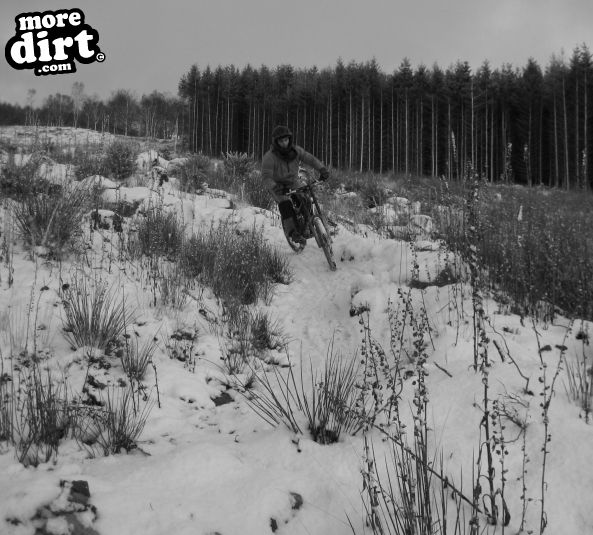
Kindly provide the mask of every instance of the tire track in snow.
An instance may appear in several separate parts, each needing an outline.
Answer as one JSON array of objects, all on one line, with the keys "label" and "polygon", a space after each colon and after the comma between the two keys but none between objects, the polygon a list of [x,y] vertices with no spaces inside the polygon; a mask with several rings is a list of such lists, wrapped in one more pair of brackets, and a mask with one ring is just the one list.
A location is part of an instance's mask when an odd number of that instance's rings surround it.
[{"label": "tire track in snow", "polygon": [[[323,253],[313,239],[309,240],[306,248],[300,254],[288,252],[289,262],[294,274],[294,280],[287,286],[278,288],[272,302],[284,316],[280,318],[286,333],[293,340],[289,347],[291,358],[297,361],[302,353],[304,360],[310,356],[314,366],[323,363],[333,336],[335,349],[345,357],[352,355],[360,346],[361,336],[358,316],[350,316],[352,286],[371,274],[377,277],[377,293],[383,296],[386,308],[389,290],[389,268],[400,271],[399,262],[406,254],[394,256],[392,266],[375,255],[375,242],[372,251],[369,245],[371,239],[354,235],[342,229],[334,239],[334,251],[338,269],[334,272],[330,271]],[[355,259],[340,261],[340,252],[346,250],[350,244]],[[403,244],[400,250],[407,252],[409,245]],[[383,240],[380,244],[382,250],[388,243]],[[368,246],[366,252],[361,244]],[[405,257],[406,267],[410,261]],[[283,247],[288,250],[288,245],[284,243]]]}]

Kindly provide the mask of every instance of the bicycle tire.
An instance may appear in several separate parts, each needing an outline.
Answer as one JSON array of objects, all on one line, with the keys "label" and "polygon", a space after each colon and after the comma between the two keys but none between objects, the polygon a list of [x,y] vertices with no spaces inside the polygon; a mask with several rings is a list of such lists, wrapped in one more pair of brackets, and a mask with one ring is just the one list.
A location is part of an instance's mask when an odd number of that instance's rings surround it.
[{"label": "bicycle tire", "polygon": [[316,240],[319,246],[323,251],[331,271],[336,271],[337,266],[333,257],[332,241],[320,217],[316,216],[313,220],[313,226],[316,236]]},{"label": "bicycle tire", "polygon": [[[291,249],[297,253],[301,253],[305,247],[306,244],[295,242],[294,242],[287,236],[285,232],[284,233],[285,237],[286,240]],[[284,229],[283,225],[283,230],[284,231]]]}]

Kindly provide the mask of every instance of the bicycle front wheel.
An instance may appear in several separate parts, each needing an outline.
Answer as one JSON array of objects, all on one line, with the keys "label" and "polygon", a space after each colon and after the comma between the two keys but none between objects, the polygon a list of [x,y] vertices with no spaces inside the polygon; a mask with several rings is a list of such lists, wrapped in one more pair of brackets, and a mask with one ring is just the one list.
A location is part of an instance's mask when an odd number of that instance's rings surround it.
[{"label": "bicycle front wheel", "polygon": [[338,269],[333,256],[332,241],[320,217],[316,216],[313,221],[313,228],[316,235],[315,237],[318,244],[322,249],[331,270],[334,271]]}]

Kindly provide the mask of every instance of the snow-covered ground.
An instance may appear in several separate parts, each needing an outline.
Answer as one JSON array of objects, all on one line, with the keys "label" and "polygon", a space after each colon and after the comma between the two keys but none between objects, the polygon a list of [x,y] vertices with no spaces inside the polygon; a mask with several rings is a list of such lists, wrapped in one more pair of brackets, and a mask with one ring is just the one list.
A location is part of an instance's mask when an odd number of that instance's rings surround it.
[{"label": "snow-covered ground", "polygon": [[[218,302],[206,291],[200,305],[190,297],[181,311],[150,307],[150,291],[139,267],[109,256],[118,239],[112,230],[95,231],[84,270],[93,269],[116,284],[141,313],[134,328],[144,341],[156,335],[160,342],[154,357],[158,378],[160,407],[154,405],[137,448],[126,454],[92,458],[71,439],[63,439],[56,459],[36,467],[23,467],[5,442],[0,449],[0,534],[33,534],[40,521],[36,513],[61,497],[60,481],[87,480],[96,516],[87,511],[79,520],[101,535],[131,534],[256,535],[268,533],[342,535],[367,533],[362,497],[363,442],[361,436],[343,436],[337,444],[319,445],[306,436],[297,437],[282,427],[274,429],[257,417],[240,394],[229,390],[233,402],[218,406],[212,401],[226,389],[218,337],[198,308],[205,305],[215,314]],[[230,217],[242,228],[261,227],[268,242],[286,252],[295,278],[289,285],[278,285],[270,302],[258,305],[276,319],[288,338],[287,351],[294,366],[322,368],[331,342],[347,359],[361,349],[360,317],[350,312],[366,308],[373,334],[385,349],[390,345],[388,300],[399,303],[398,288],[408,292],[414,264],[418,262],[420,281],[432,282],[445,266],[447,257],[440,247],[411,247],[409,243],[354,234],[339,225],[333,242],[338,269],[331,273],[321,251],[311,241],[299,256],[289,249],[274,214],[212,196],[179,194],[173,180],[158,191],[149,187],[119,188],[117,195],[142,202],[161,197],[164,206],[178,214],[188,230]],[[495,302],[487,301],[490,399],[498,399],[527,426],[525,457],[519,427],[507,419],[504,431],[507,447],[505,496],[511,517],[509,526],[489,526],[487,533],[518,533],[522,517],[522,479],[525,475],[527,506],[524,532],[540,533],[542,446],[545,441],[541,402],[544,389],[536,328],[547,367],[547,384],[555,373],[562,345],[570,362],[590,350],[576,334],[591,327],[559,318],[552,325],[532,324],[530,319],[510,314]],[[471,496],[471,475],[481,440],[482,375],[473,371],[474,338],[470,287],[460,283],[411,291],[416,310],[426,309],[430,330],[427,386],[431,452],[443,458],[445,471],[459,487],[462,473],[464,494]],[[34,304],[39,345],[48,350],[43,365],[66,380],[72,393],[80,392],[88,370],[83,350],[72,351],[61,332],[63,311],[58,291],[76,267],[67,261],[59,265],[39,257],[34,261],[19,241],[13,257],[14,282],[9,288],[7,263],[0,263],[0,343],[5,371],[10,365],[10,335],[26,322],[28,306]],[[546,534],[593,534],[593,470],[589,467],[593,428],[581,418],[579,407],[568,399],[566,373],[561,370],[549,411],[550,435],[545,482]],[[178,327],[197,331],[195,368],[169,358],[162,343]],[[92,370],[96,378],[111,385],[124,375],[116,358],[108,357],[112,368]],[[405,419],[412,412],[413,383],[406,380],[400,409]],[[62,516],[46,522],[47,533],[67,533],[67,524]],[[386,445],[375,430],[371,434],[380,466]],[[144,382],[156,398],[154,372],[150,369]],[[52,165],[48,172],[65,177],[66,169]],[[7,234],[7,212],[3,209],[0,230]]]}]

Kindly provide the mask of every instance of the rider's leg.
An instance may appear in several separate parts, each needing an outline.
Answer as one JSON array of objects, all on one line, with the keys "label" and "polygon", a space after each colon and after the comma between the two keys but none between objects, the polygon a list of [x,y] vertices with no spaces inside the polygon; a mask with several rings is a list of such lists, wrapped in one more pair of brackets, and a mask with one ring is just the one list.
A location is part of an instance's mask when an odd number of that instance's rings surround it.
[{"label": "rider's leg", "polygon": [[294,241],[299,243],[305,241],[296,229],[296,222],[294,209],[291,200],[284,200],[279,203],[278,206],[280,212],[283,228],[286,235]]}]

